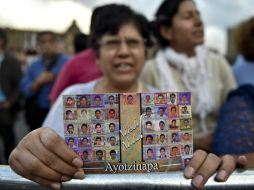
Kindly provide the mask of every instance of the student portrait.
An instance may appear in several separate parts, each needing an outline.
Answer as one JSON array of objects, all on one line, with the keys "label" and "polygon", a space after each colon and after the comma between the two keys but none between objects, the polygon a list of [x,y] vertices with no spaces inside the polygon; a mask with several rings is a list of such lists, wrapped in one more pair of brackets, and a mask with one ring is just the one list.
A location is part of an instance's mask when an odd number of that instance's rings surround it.
[{"label": "student portrait", "polygon": [[187,130],[192,129],[191,118],[183,118],[185,119],[180,119],[180,129],[183,130]]},{"label": "student portrait", "polygon": [[172,105],[177,105],[178,104],[177,100],[178,101],[177,93],[168,93],[168,103]]},{"label": "student portrait", "polygon": [[158,147],[156,148],[157,154],[156,152],[157,158],[159,160],[167,159],[169,156],[169,151],[167,146],[161,146],[163,147]]},{"label": "student portrait", "polygon": [[103,136],[94,136],[93,139],[93,145],[97,147],[98,146],[104,146],[105,144],[105,137]]},{"label": "student portrait", "polygon": [[96,95],[92,95],[92,106],[95,107],[100,107],[104,106],[103,97],[103,95],[99,94],[101,95],[97,94]]},{"label": "student portrait", "polygon": [[179,93],[179,104],[182,105],[190,105],[191,103],[191,97],[190,92],[187,92],[183,93]]},{"label": "student portrait", "polygon": [[64,116],[65,120],[76,120],[77,118],[77,111],[73,109],[67,109],[66,111],[65,109],[65,113]]},{"label": "student portrait", "polygon": [[97,134],[101,134],[104,133],[104,124],[100,123],[96,123],[95,125],[94,123],[94,129],[93,127],[94,131],[93,132]]},{"label": "student portrait", "polygon": [[106,159],[111,162],[119,162],[120,158],[119,160],[119,151],[116,149],[109,149],[111,150],[107,150],[106,153]]},{"label": "student portrait", "polygon": [[82,123],[80,126],[79,131],[79,136],[81,136],[91,134],[90,127],[90,125],[86,123]]},{"label": "student portrait", "polygon": [[90,136],[84,136],[86,137],[79,138],[79,147],[91,147],[92,137]]},{"label": "student portrait", "polygon": [[72,136],[77,135],[77,129],[76,131],[75,127],[73,123],[65,123],[65,135],[68,136]]},{"label": "student portrait", "polygon": [[152,121],[150,120],[145,120],[143,121],[144,123],[143,127],[145,132],[151,132],[156,131],[154,129],[154,125]]},{"label": "student portrait", "polygon": [[156,151],[155,147],[147,147],[149,148],[144,148],[143,150],[144,160],[155,160],[156,158]]},{"label": "student portrait", "polygon": [[90,106],[90,101],[91,103],[90,96],[91,95],[77,95],[77,107],[80,108],[89,108]]},{"label": "student portrait", "polygon": [[64,96],[66,98],[65,101],[65,107],[67,108],[71,108],[75,107],[75,98],[71,96],[66,96],[68,97]]},{"label": "student portrait", "polygon": [[154,103],[154,94],[142,94],[142,101],[143,105],[153,105]]},{"label": "student portrait", "polygon": [[95,150],[93,150],[93,157],[94,159],[92,160],[97,161],[104,161],[105,159],[105,151],[100,149],[99,150],[97,149]]},{"label": "student portrait", "polygon": [[154,135],[150,134],[146,134],[148,135],[145,135],[144,142],[145,145],[151,145],[155,143],[155,141],[154,143],[155,137],[154,136],[156,135],[152,134]]},{"label": "student portrait", "polygon": [[169,109],[169,117],[171,118],[175,118],[179,117],[179,107],[174,105],[170,105],[168,109]]},{"label": "student portrait", "polygon": [[154,99],[155,97],[155,104],[162,105],[166,104],[167,102],[167,94],[165,93],[156,93]]}]

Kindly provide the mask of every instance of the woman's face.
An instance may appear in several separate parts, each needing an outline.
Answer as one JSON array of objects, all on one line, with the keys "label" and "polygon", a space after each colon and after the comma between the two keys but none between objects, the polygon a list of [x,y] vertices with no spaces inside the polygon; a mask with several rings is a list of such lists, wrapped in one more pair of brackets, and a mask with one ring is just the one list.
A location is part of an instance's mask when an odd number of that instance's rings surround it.
[{"label": "woman's face", "polygon": [[103,73],[106,78],[112,85],[121,86],[121,87],[126,86],[132,85],[136,82],[139,75],[143,67],[146,58],[145,53],[145,48],[144,41],[141,35],[136,27],[131,22],[122,26],[121,27],[117,35],[106,34],[102,36],[100,46],[99,52],[99,56],[97,61]]},{"label": "woman's face", "polygon": [[200,14],[192,0],[186,0],[188,1],[183,1],[180,5],[177,13],[173,18],[173,22],[171,30],[171,37],[170,35],[171,46],[177,50],[178,49],[180,50],[185,47],[188,48],[193,48],[197,45],[202,44],[204,41],[204,31],[203,24],[201,19]]}]

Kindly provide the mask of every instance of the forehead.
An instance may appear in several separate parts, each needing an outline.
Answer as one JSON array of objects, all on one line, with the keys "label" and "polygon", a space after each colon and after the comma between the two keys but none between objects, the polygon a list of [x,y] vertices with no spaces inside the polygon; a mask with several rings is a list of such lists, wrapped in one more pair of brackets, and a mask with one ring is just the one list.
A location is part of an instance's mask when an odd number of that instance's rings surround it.
[{"label": "forehead", "polygon": [[177,14],[182,14],[187,12],[198,11],[196,6],[194,2],[191,0],[184,0],[186,1],[182,1],[182,3],[180,3]]},{"label": "forehead", "polygon": [[116,34],[105,34],[102,36],[102,40],[105,39],[109,38],[116,37],[116,36],[121,38],[136,37],[140,37],[140,38],[142,37],[139,30],[135,24],[131,23],[125,23],[127,24],[123,24],[119,29],[118,33]]}]

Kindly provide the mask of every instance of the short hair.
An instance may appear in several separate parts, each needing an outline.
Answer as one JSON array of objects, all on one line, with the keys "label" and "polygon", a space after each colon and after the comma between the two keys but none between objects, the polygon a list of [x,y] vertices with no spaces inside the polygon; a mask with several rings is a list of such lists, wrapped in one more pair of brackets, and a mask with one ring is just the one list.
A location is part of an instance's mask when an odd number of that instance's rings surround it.
[{"label": "short hair", "polygon": [[185,145],[184,148],[188,147],[189,148],[191,147],[189,145]]},{"label": "short hair", "polygon": [[0,39],[2,42],[2,48],[5,48],[8,42],[7,34],[6,33],[4,29],[0,28]]},{"label": "short hair", "polygon": [[73,100],[73,98],[69,96],[68,98],[67,96],[67,100]]},{"label": "short hair", "polygon": [[152,111],[151,107],[146,107],[146,113],[148,111]]},{"label": "short hair", "polygon": [[151,138],[153,141],[153,136],[151,135],[147,135],[146,138],[147,141],[147,138]]},{"label": "short hair", "polygon": [[164,124],[165,126],[165,122],[164,121],[160,121],[159,124],[160,126],[160,124]]},{"label": "short hair", "polygon": [[46,30],[47,31],[42,31],[37,33],[37,42],[40,43],[43,36],[48,35],[50,35],[52,37],[53,41],[56,41],[56,34],[54,32]]},{"label": "short hair", "polygon": [[149,125],[148,124],[152,125],[152,122],[150,121],[146,121],[145,125]]},{"label": "short hair", "polygon": [[80,96],[79,99],[80,100],[84,99],[83,98],[87,100],[89,99],[85,96]]},{"label": "short hair", "polygon": [[165,151],[165,149],[166,148],[162,147],[161,146],[160,151],[163,150]]},{"label": "short hair", "polygon": [[101,111],[97,109],[96,111],[95,109],[95,113],[99,112],[100,114],[101,112]]},{"label": "short hair", "polygon": [[148,151],[154,152],[153,151],[151,148],[148,148],[147,151],[148,154]]},{"label": "short hair", "polygon": [[66,113],[66,115],[70,113],[72,113],[72,111],[71,110],[67,110]]},{"label": "short hair", "polygon": [[165,134],[161,134],[160,137],[162,136],[165,137]]},{"label": "short hair", "polygon": [[114,100],[114,96],[112,95],[111,94],[108,98],[108,99],[113,98]]},{"label": "short hair", "polygon": [[87,129],[88,125],[85,123],[84,122],[81,126],[81,128],[86,127]]},{"label": "short hair", "polygon": [[115,153],[117,152],[115,150],[111,150],[110,153],[110,154]]},{"label": "short hair", "polygon": [[67,129],[70,127],[74,128],[74,125],[72,124],[68,124],[67,127]]},{"label": "short hair", "polygon": [[176,97],[175,93],[171,93],[170,96],[171,99],[173,96]]},{"label": "short hair", "polygon": [[103,151],[101,150],[97,150],[96,152],[96,156],[98,152],[99,153],[103,154]]},{"label": "short hair", "polygon": [[71,140],[74,141],[74,138],[73,137],[69,137],[68,142]]},{"label": "short hair", "polygon": [[94,100],[98,98],[101,100],[101,97],[98,95],[97,94],[94,98]]},{"label": "short hair", "polygon": [[[149,23],[148,21],[143,15],[135,13],[130,7],[126,5],[113,4],[110,4],[99,7],[98,6],[99,11],[97,11],[97,15],[93,19],[92,17],[93,24],[91,25],[92,29],[90,33],[91,33],[91,46],[96,52],[98,57],[98,54],[100,45],[100,41],[103,35],[108,34],[109,34],[113,35],[118,33],[120,29],[121,26],[128,23],[133,23],[143,38],[145,42],[145,45],[148,46],[152,45],[151,37],[151,33]],[[106,20],[106,22],[101,22],[102,20]]]},{"label": "short hair", "polygon": [[116,139],[116,137],[115,136],[111,136],[110,139]]},{"label": "short hair", "polygon": [[84,149],[83,154],[85,153],[89,154],[87,150],[85,150]]},{"label": "short hair", "polygon": [[97,139],[102,140],[102,138],[98,136],[96,137],[96,141]]},{"label": "short hair", "polygon": [[112,110],[115,114],[115,109],[110,109],[109,112],[112,112]]},{"label": "short hair", "polygon": [[101,127],[101,124],[100,123],[96,123],[95,127],[96,129],[98,125],[99,126]]}]

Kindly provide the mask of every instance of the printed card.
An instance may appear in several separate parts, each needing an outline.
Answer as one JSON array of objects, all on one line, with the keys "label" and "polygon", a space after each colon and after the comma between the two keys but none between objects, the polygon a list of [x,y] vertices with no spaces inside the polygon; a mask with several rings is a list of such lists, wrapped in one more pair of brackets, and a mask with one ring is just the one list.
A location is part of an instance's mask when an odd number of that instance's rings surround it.
[{"label": "printed card", "polygon": [[84,163],[84,169],[86,173],[133,173],[162,172],[175,170],[179,170],[185,167],[192,157],[193,153],[193,136],[191,110],[191,96],[190,92],[162,92],[160,93],[135,93],[113,94],[92,94],[70,95],[63,95],[63,101],[64,109],[63,113],[65,137],[66,144],[70,147],[80,156]]}]

